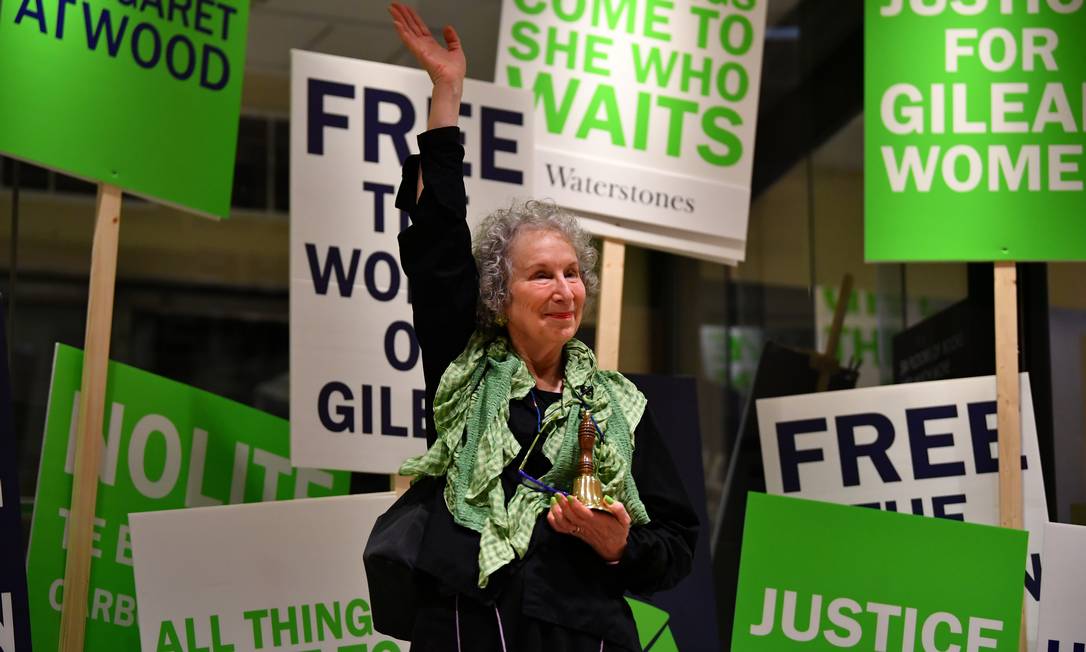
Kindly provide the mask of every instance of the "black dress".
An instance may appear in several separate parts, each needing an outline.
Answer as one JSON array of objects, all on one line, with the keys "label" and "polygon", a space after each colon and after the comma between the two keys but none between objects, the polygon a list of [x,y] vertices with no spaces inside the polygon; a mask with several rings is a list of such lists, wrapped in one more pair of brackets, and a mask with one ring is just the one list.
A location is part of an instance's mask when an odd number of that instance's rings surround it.
[{"label": "black dress", "polygon": [[[439,492],[424,535],[418,566],[425,574],[426,600],[417,617],[412,639],[412,650],[459,650],[482,652],[489,650],[552,651],[641,650],[625,593],[647,594],[673,586],[689,573],[699,522],[648,409],[636,427],[632,474],[651,521],[631,527],[625,552],[618,564],[607,565],[589,545],[574,537],[554,531],[541,513],[525,556],[496,571],[485,589],[477,587],[479,534],[454,523]],[[420,155],[406,159],[396,205],[410,214],[412,224],[399,235],[401,261],[409,280],[415,330],[422,353],[427,403],[427,442],[432,445],[436,437],[431,406],[442,372],[462,352],[474,330],[478,281],[466,220],[466,199],[462,173],[464,153],[456,126],[428,131],[418,136]],[[510,429],[525,450],[536,433],[536,411],[529,398],[510,401]],[[520,455],[506,467],[502,479],[507,502],[516,487]],[[536,445],[525,471],[539,478],[551,465]],[[561,395],[534,390],[542,411]],[[416,202],[417,176],[420,166],[426,186]]]}]

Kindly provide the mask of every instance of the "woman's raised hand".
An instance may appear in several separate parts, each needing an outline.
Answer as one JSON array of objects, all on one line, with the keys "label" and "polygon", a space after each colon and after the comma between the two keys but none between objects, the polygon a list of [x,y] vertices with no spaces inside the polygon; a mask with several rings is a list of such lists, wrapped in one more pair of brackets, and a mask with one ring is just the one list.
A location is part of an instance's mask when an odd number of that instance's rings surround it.
[{"label": "woman's raised hand", "polygon": [[450,85],[459,90],[466,73],[466,60],[460,40],[453,26],[446,26],[443,31],[446,47],[439,44],[417,12],[411,7],[393,1],[389,7],[389,11],[392,16],[394,25],[401,40],[422,67],[429,75],[435,87]]}]

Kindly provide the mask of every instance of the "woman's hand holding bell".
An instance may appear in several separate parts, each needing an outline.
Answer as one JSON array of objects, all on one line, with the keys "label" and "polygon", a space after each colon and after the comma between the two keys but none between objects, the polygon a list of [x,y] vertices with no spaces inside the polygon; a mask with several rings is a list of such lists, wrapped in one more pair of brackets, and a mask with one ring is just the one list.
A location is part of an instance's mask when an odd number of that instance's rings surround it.
[{"label": "woman's hand holding bell", "polygon": [[624,553],[632,519],[621,502],[611,501],[606,504],[609,514],[593,511],[584,505],[574,497],[559,494],[554,497],[547,518],[548,522],[556,531],[578,537],[594,549],[601,558],[609,562],[619,561]]}]

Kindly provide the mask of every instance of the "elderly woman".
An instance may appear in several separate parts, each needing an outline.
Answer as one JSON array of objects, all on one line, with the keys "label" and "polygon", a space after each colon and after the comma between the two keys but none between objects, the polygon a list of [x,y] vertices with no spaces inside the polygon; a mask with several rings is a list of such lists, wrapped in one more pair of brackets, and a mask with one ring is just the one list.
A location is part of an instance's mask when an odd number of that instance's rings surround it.
[{"label": "elderly woman", "polygon": [[[423,574],[424,597],[412,632],[413,650],[641,650],[625,592],[649,593],[672,586],[689,572],[698,523],[641,393],[619,373],[599,370],[591,351],[575,338],[588,295],[596,289],[596,254],[576,220],[551,203],[533,201],[491,214],[480,226],[473,253],[468,229],[457,118],[466,64],[456,31],[445,27],[443,48],[412,9],[395,3],[389,8],[400,37],[430,76],[434,85],[427,131],[418,136],[420,154],[406,160],[396,206],[409,212],[413,224],[400,235],[401,261],[411,282],[415,327],[422,354],[428,404],[428,452],[403,464],[401,474],[436,477],[443,483],[425,530],[416,566]],[[578,427],[586,411],[596,420],[595,465],[606,495],[605,510],[593,510],[568,496],[579,456]]]}]

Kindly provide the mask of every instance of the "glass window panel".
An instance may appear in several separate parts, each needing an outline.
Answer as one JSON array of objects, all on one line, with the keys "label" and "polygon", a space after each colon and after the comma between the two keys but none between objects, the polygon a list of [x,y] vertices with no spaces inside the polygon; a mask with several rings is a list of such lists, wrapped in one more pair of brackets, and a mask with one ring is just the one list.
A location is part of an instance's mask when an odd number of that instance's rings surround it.
[{"label": "glass window panel", "polygon": [[54,174],[55,191],[62,193],[86,195],[97,195],[97,184],[78,179],[58,172]]},{"label": "glass window panel", "polygon": [[264,118],[242,117],[239,124],[238,141],[233,188],[232,206],[247,209],[266,209],[268,205],[267,197],[268,169],[268,149],[267,122]]},{"label": "glass window panel", "polygon": [[274,191],[274,210],[283,213],[289,212],[289,203],[290,181],[289,173],[290,165],[290,128],[288,120],[277,120],[273,122],[274,160],[273,181]]},{"label": "glass window panel", "polygon": [[12,187],[14,183],[14,175],[16,166],[18,166],[19,180],[19,188],[30,190],[47,190],[49,186],[49,170],[29,163],[18,161],[5,157],[2,175],[4,187]]}]

